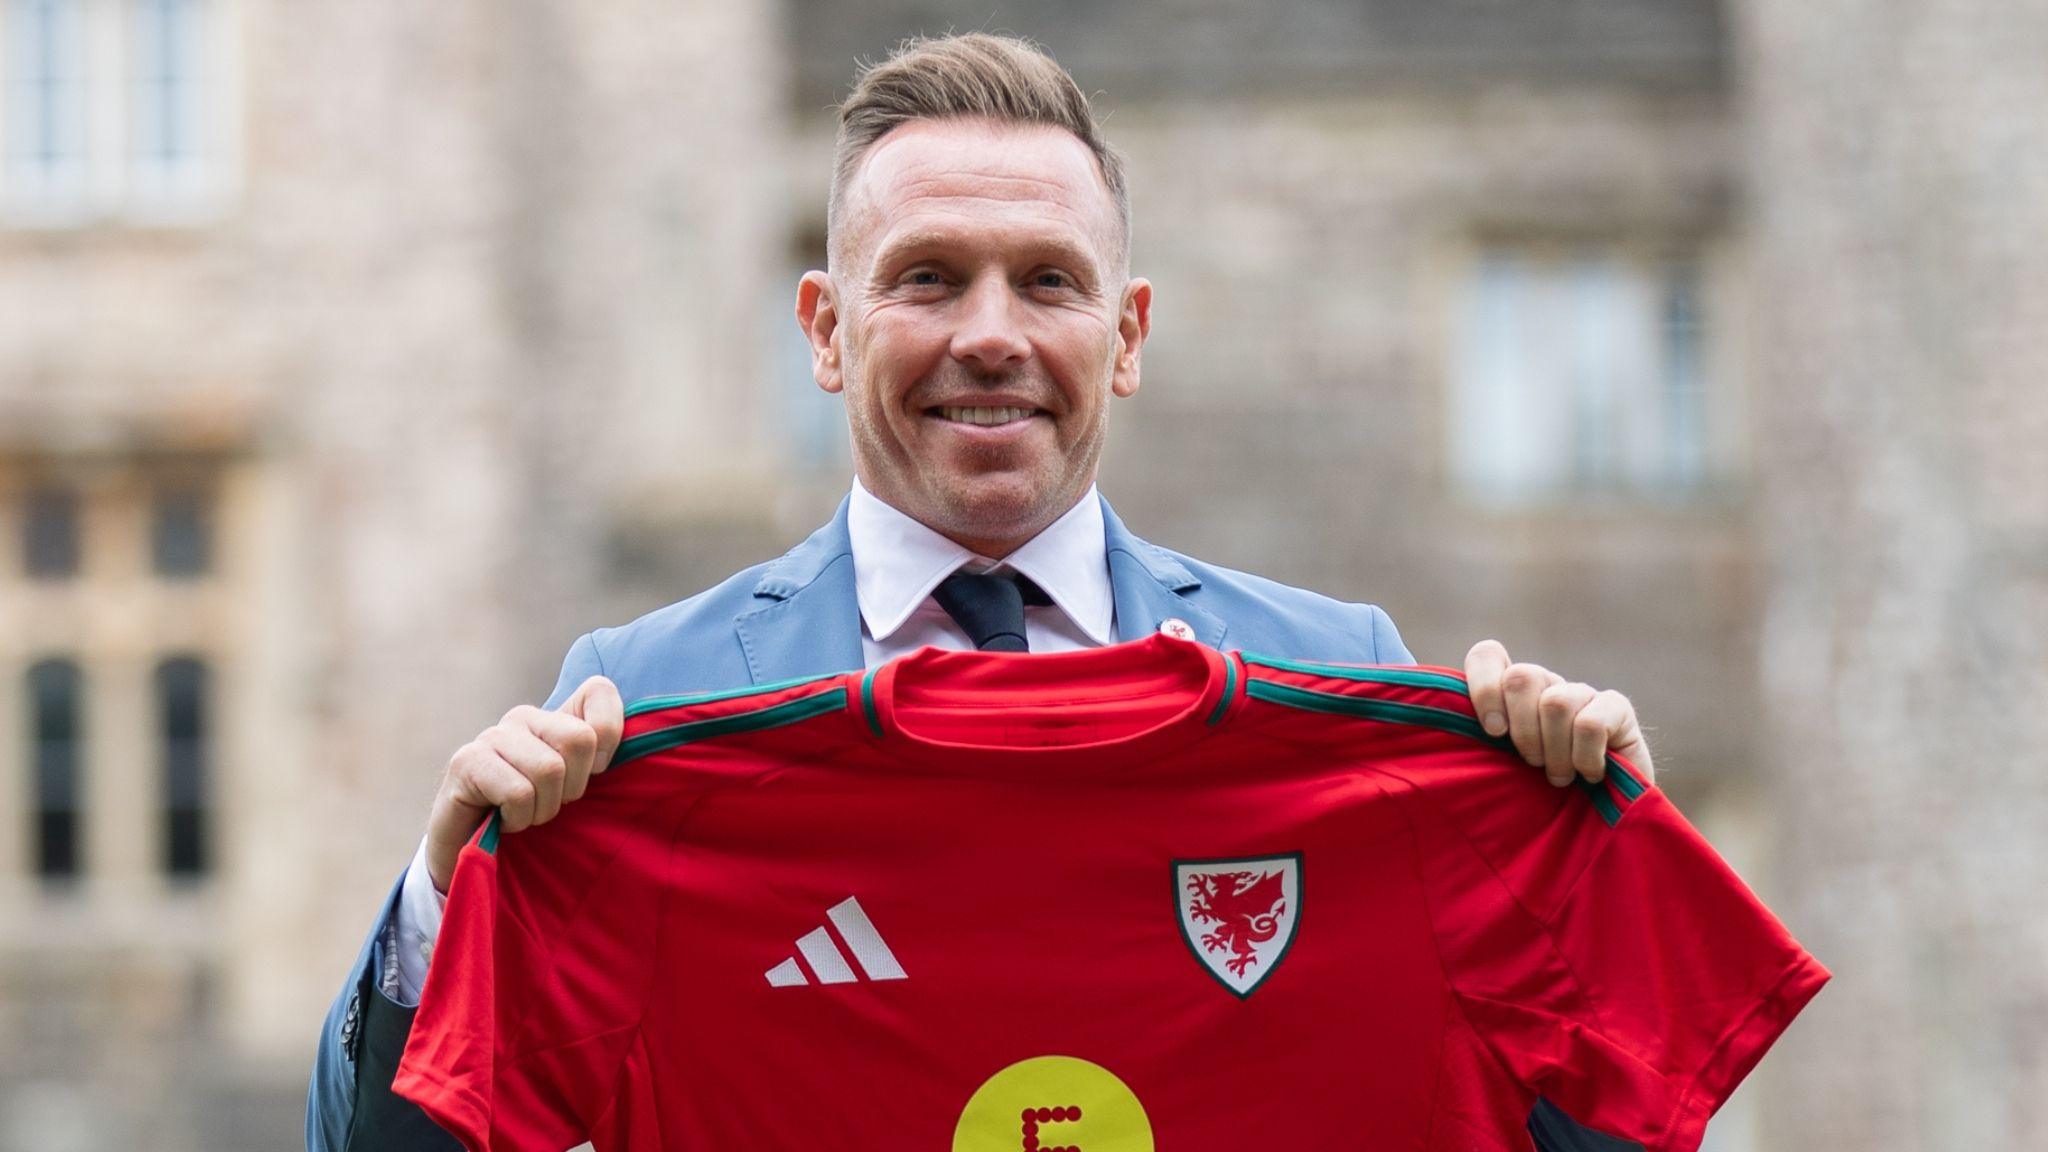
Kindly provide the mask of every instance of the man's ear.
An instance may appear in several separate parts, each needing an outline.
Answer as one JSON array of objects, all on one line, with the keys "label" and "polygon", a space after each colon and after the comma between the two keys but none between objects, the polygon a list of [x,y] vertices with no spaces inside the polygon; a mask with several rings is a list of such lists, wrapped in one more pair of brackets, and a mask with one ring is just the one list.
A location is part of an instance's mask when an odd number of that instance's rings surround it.
[{"label": "man's ear", "polygon": [[805,273],[799,284],[796,303],[796,318],[810,346],[814,378],[818,386],[827,393],[839,393],[844,384],[839,341],[839,315],[833,283],[827,273],[815,270]]},{"label": "man's ear", "polygon": [[1111,381],[1113,394],[1118,397],[1126,398],[1136,393],[1140,383],[1140,359],[1142,348],[1149,334],[1152,290],[1148,280],[1136,277],[1127,284],[1123,293],[1117,326],[1118,348]]}]

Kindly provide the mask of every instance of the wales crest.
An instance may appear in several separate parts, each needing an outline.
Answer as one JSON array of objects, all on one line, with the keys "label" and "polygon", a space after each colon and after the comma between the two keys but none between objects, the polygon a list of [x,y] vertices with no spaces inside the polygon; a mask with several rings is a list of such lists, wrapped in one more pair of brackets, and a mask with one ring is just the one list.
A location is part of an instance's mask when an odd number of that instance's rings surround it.
[{"label": "wales crest", "polygon": [[1302,893],[1302,854],[1297,852],[1264,857],[1175,861],[1173,866],[1180,927],[1190,948],[1211,975],[1240,998],[1247,997],[1270,976],[1289,950],[1298,927]]}]

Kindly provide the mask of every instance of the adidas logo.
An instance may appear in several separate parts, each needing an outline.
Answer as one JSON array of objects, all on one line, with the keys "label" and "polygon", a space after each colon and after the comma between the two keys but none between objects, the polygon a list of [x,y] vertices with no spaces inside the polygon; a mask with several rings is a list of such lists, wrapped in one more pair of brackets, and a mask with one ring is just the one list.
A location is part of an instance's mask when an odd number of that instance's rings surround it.
[{"label": "adidas logo", "polygon": [[[850,896],[827,911],[828,920],[864,974],[871,981],[902,980],[907,975],[855,897]],[[860,980],[824,925],[796,940],[796,949],[819,984],[842,984]],[[795,957],[787,958],[764,974],[767,981],[773,987],[805,986],[811,982]]]}]

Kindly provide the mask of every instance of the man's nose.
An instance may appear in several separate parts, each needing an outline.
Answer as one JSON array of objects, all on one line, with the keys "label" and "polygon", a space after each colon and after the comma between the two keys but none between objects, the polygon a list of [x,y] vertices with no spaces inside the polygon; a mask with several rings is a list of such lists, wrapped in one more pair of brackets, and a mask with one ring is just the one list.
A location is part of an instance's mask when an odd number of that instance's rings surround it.
[{"label": "man's nose", "polygon": [[1013,367],[1029,358],[1030,346],[1022,330],[1014,293],[1001,277],[987,276],[977,280],[961,300],[960,322],[954,334],[950,351],[955,360],[970,362],[986,370]]}]

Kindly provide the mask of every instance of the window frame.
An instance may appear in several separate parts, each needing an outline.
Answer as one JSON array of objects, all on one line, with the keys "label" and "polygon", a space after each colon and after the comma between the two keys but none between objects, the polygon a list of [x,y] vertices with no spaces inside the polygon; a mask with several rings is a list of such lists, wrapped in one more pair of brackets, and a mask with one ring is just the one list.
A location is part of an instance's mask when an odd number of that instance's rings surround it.
[{"label": "window frame", "polygon": [[[197,227],[221,218],[240,179],[241,148],[240,0],[0,0],[0,230],[75,229],[109,221],[147,227]],[[78,42],[73,63],[79,100],[78,165],[61,183],[31,179],[16,170],[15,155],[23,114],[15,106],[19,20],[31,7],[53,3],[75,14]],[[148,68],[151,48],[167,14],[183,31],[178,37],[184,69],[175,88],[179,121],[192,144],[173,157],[152,157],[144,152],[157,114]]]},{"label": "window frame", "polygon": [[[1439,491],[1450,505],[1492,517],[1721,513],[1738,502],[1747,483],[1746,404],[1739,373],[1743,335],[1734,289],[1739,274],[1733,245],[1712,229],[1668,227],[1614,230],[1517,228],[1475,231],[1441,251],[1435,278],[1438,301],[1434,354],[1439,364],[1438,426],[1432,439]],[[1617,481],[1587,483],[1568,470],[1560,483],[1538,484],[1525,494],[1514,491],[1515,477],[1491,484],[1474,477],[1461,421],[1472,399],[1462,378],[1475,345],[1468,316],[1481,272],[1490,258],[1506,252],[1527,267],[1549,268],[1553,284],[1577,254],[1599,253],[1642,283],[1657,285],[1656,304],[1646,311],[1656,367],[1656,383],[1633,394],[1661,405],[1673,391],[1666,353],[1673,326],[1665,312],[1670,268],[1688,268],[1694,309],[1681,337],[1689,342],[1694,368],[1687,384],[1698,420],[1691,459],[1672,466],[1681,474],[1652,484],[1628,479],[1625,466]],[[1576,439],[1551,435],[1552,452],[1575,453]],[[1668,446],[1679,422],[1666,418],[1659,437]],[[1627,463],[1617,451],[1608,462]]]}]

